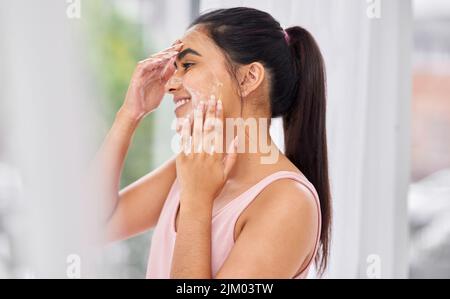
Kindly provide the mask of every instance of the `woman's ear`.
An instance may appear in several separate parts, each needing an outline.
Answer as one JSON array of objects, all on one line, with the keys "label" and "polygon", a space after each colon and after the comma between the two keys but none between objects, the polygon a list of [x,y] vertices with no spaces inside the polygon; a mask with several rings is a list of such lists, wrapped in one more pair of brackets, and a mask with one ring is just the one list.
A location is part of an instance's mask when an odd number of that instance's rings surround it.
[{"label": "woman's ear", "polygon": [[241,96],[246,97],[258,88],[262,83],[264,79],[265,74],[265,70],[263,65],[259,62],[255,62],[248,65],[242,67],[240,71],[240,77],[239,81]]}]

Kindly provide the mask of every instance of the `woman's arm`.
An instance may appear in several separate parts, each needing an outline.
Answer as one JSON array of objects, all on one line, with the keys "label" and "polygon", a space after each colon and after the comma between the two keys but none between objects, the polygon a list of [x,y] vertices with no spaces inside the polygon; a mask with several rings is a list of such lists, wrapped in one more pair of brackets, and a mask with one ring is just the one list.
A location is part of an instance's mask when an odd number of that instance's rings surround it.
[{"label": "woman's arm", "polygon": [[104,217],[106,222],[106,239],[110,241],[122,239],[147,228],[155,223],[161,209],[162,204],[175,177],[174,161],[170,161],[160,168],[128,187],[119,194],[119,185],[124,162],[135,131],[143,118],[158,107],[164,95],[165,84],[175,70],[173,66],[173,60],[182,46],[180,42],[170,48],[140,62],[133,74],[124,103],[116,116],[115,120],[98,153],[94,165],[95,175],[101,178],[100,190],[102,207],[105,213]]},{"label": "woman's arm", "polygon": [[111,242],[125,239],[144,231],[155,226],[165,201],[176,176],[175,162],[174,157],[155,170],[120,191],[116,207],[106,226],[106,242]]},{"label": "woman's arm", "polygon": [[[212,99],[207,105],[202,102],[195,110],[193,124],[189,120],[184,123],[181,136],[181,147],[183,151],[177,156],[176,163],[177,174],[181,188],[179,221],[172,263],[171,278],[201,278],[206,279],[211,278],[211,232],[212,210],[214,199],[223,187],[236,160],[236,140],[229,146],[228,155],[224,156],[223,145],[223,110],[221,101],[216,102]],[[191,125],[193,125],[191,144],[189,141],[191,134]],[[206,109],[205,121],[203,116]]]},{"label": "woman's arm", "polygon": [[[212,206],[213,198],[202,198],[198,196],[186,194],[181,196],[180,201],[180,206],[178,226],[171,272],[171,278],[207,279],[211,278],[211,234]],[[193,204],[196,202],[205,204]]]},{"label": "woman's arm", "polygon": [[96,156],[95,165],[95,175],[99,176],[100,185],[101,203],[106,214],[105,216],[107,220],[112,215],[116,207],[119,198],[118,193],[121,174],[124,162],[135,131],[139,123],[138,119],[132,116],[125,110],[120,110],[117,114],[113,124]]}]

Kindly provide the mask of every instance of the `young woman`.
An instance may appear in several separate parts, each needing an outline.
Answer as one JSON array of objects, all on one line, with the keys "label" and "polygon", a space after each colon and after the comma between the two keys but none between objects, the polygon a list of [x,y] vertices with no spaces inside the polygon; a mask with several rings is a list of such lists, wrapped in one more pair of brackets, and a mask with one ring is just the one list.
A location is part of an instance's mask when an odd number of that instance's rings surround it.
[{"label": "young woman", "polygon": [[[294,27],[283,30],[277,21],[267,13],[249,8],[233,8],[213,11],[199,17],[190,27],[186,34],[170,48],[139,63],[132,78],[126,98],[102,147],[100,154],[108,201],[107,240],[112,241],[126,238],[156,226],[152,240],[147,277],[152,278],[304,278],[314,260],[320,273],[326,268],[329,245],[330,225],[330,197],[328,175],[325,118],[326,107],[324,66],[321,54],[313,38],[305,29]],[[142,118],[157,108],[166,91],[174,96],[176,118],[185,119],[177,125],[183,151],[162,166],[118,193],[120,174],[133,133]],[[254,119],[270,121],[271,117],[283,117],[285,144],[284,154],[277,149],[278,158],[270,163],[261,163],[264,154],[258,145],[256,152],[240,151],[255,139],[248,131],[237,139],[224,137],[228,122],[214,121],[226,119]],[[270,138],[268,128],[257,122],[272,149],[276,147]],[[224,148],[231,149],[226,153],[221,153]]]}]

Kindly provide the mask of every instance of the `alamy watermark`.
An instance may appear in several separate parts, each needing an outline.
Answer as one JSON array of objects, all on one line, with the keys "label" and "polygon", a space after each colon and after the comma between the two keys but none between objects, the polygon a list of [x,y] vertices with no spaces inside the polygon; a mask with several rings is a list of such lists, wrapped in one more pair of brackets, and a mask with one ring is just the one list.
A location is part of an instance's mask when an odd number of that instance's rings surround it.
[{"label": "alamy watermark", "polygon": [[66,261],[67,264],[66,273],[67,278],[73,279],[77,279],[81,278],[81,259],[79,255],[75,254],[71,254],[67,256]]},{"label": "alamy watermark", "polygon": [[81,17],[81,0],[66,0],[66,2],[68,5],[66,9],[66,14],[67,18],[72,19],[80,19]]},{"label": "alamy watermark", "polygon": [[[261,164],[274,164],[278,161],[279,155],[279,151],[275,145],[271,143],[268,134],[270,124],[268,118],[225,118],[225,131],[223,128],[223,121],[216,119],[216,129],[201,136],[202,140],[200,143],[204,146],[200,148],[195,147],[194,152],[198,153],[202,151],[206,152],[210,152],[210,148],[213,148],[214,152],[221,153],[228,153],[229,147],[223,145],[223,140],[227,146],[237,137],[238,141],[238,146],[235,150],[236,153],[249,153],[254,154],[259,153],[263,155],[260,159]],[[174,135],[171,143],[172,151],[177,154],[181,152],[179,137]],[[176,129],[176,125],[181,120],[176,118],[172,124],[172,129]],[[181,122],[185,122],[182,118]]]},{"label": "alamy watermark", "polygon": [[366,10],[366,14],[369,19],[380,19],[381,17],[381,0],[366,0],[368,5],[367,9]]},{"label": "alamy watermark", "polygon": [[379,255],[375,254],[372,254],[367,256],[366,263],[367,263],[366,274],[367,278],[372,279],[377,279],[381,278],[381,259]]}]

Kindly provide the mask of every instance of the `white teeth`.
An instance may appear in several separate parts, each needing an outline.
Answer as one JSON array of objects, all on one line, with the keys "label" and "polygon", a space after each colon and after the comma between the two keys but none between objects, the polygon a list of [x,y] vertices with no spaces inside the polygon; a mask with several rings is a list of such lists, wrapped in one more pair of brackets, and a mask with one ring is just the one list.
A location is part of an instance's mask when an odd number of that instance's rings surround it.
[{"label": "white teeth", "polygon": [[177,109],[187,103],[190,102],[190,99],[181,99],[183,100],[179,100],[176,104],[175,109]]}]

